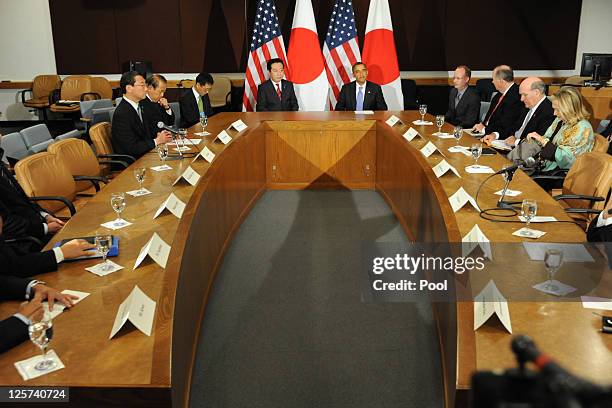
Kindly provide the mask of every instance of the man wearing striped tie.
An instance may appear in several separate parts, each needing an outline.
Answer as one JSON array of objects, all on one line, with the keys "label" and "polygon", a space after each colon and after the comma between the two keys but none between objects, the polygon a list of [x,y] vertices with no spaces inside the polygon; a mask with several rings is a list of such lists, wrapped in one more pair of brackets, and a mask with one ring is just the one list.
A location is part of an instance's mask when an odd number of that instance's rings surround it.
[{"label": "man wearing striped tie", "polygon": [[343,85],[339,95],[335,110],[340,111],[387,110],[387,105],[380,85],[367,81],[368,70],[366,64],[362,62],[356,62],[352,69],[355,80],[347,84]]},{"label": "man wearing striped tie", "polygon": [[283,79],[284,75],[284,62],[279,58],[272,58],[267,63],[267,67],[270,79],[258,86],[256,111],[298,111],[299,107],[292,82]]}]

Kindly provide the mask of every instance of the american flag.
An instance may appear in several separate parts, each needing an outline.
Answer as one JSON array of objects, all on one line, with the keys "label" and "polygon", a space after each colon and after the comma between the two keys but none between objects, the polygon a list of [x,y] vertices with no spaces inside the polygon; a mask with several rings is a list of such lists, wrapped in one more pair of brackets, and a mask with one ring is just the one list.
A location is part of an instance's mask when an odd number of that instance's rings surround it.
[{"label": "american flag", "polygon": [[334,107],[343,84],[350,82],[354,79],[352,72],[352,65],[356,62],[361,60],[360,52],[358,47],[357,34],[353,9],[351,0],[336,0],[333,10],[325,41],[323,48],[323,54],[325,61],[325,68],[331,90],[329,94],[330,101],[330,108]]},{"label": "american flag", "polygon": [[285,48],[273,0],[259,0],[256,10],[256,15],[246,71],[245,90],[243,98],[243,111],[254,111],[257,98],[257,86],[269,79],[269,73],[267,70],[267,61],[272,58],[279,58],[283,60],[285,67],[285,75],[289,75],[288,65],[287,65]]}]

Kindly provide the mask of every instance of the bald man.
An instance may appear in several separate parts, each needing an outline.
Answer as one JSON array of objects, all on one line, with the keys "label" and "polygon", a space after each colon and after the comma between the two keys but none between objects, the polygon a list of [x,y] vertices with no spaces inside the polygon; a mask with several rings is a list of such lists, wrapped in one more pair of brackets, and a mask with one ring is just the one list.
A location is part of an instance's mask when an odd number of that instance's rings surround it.
[{"label": "bald man", "polygon": [[482,138],[484,142],[489,143],[496,139],[504,140],[509,147],[514,147],[518,145],[520,141],[526,138],[527,134],[532,132],[536,132],[541,135],[544,134],[555,118],[551,102],[546,96],[546,85],[540,78],[534,77],[528,77],[523,80],[519,87],[519,91],[520,99],[527,110],[518,118],[514,125],[516,131],[512,134],[490,134]]},{"label": "bald man", "polygon": [[[516,123],[520,116],[525,113],[525,109],[520,99],[518,87],[514,82],[514,76],[512,68],[507,65],[500,65],[493,70],[492,82],[497,91],[491,102],[491,104],[483,122],[475,125],[474,130],[478,132],[483,133],[487,136],[491,135],[495,139],[501,136],[506,137],[513,134],[517,130]],[[488,138],[489,141],[494,139]]]}]

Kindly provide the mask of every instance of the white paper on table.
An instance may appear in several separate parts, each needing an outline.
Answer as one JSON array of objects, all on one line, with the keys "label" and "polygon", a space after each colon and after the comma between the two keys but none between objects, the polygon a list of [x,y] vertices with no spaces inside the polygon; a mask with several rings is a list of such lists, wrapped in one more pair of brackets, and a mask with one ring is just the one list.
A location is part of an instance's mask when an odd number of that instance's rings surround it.
[{"label": "white paper on table", "polygon": [[[530,223],[535,223],[552,222],[556,222],[557,220],[555,217],[551,216],[536,216],[531,219]],[[518,216],[518,219],[522,222],[526,222],[526,218],[522,216]]]},{"label": "white paper on table", "polygon": [[474,198],[467,193],[461,186],[454,194],[449,197],[449,201],[454,212],[456,212],[469,202],[476,210],[481,211],[477,204]]},{"label": "white paper on table", "polygon": [[[59,302],[54,302],[54,306],[52,310],[49,307],[48,301],[42,302],[45,319],[52,320],[59,315],[65,310],[66,306],[65,306]],[[78,299],[72,299],[74,305],[75,305],[87,297],[90,293],[71,290],[66,289],[61,292],[63,294],[78,296]]]},{"label": "white paper on table", "polygon": [[106,265],[110,266],[109,270],[105,271],[106,270],[102,270],[102,268],[105,263],[103,262],[90,267],[84,269],[99,276],[105,276],[109,274],[113,273],[124,268],[123,266],[119,265],[112,261],[107,259],[106,264]]},{"label": "white paper on table", "polygon": [[124,220],[119,221],[115,220],[104,223],[100,226],[113,230],[116,230],[132,225],[132,223],[128,221]]},{"label": "white paper on table", "polygon": [[490,241],[485,235],[476,223],[473,228],[462,238],[462,256],[465,257],[469,255],[475,248],[480,247],[485,255],[488,259],[492,260],[492,253]]},{"label": "white paper on table", "polygon": [[472,131],[473,130],[465,130],[465,132],[469,134],[471,136],[475,137],[479,137],[484,136],[484,133]]},{"label": "white paper on table", "polygon": [[356,111],[353,113],[357,114],[368,115],[373,115],[374,113],[374,111],[370,110],[362,110],[360,111]]},{"label": "white paper on table", "polygon": [[248,126],[240,119],[239,119],[232,123],[230,127],[235,129],[236,131],[240,132],[246,129],[247,129]]},{"label": "white paper on table", "polygon": [[508,305],[506,300],[494,283],[491,279],[480,293],[474,297],[474,332],[480,327],[492,316],[496,314],[503,325],[509,333],[512,333],[512,329],[510,315]]},{"label": "white paper on table", "polygon": [[173,151],[180,152],[178,151],[183,152],[190,151],[191,149],[190,147],[186,146],[177,146],[177,147],[172,149]]},{"label": "white paper on table", "polygon": [[[510,197],[514,197],[522,194],[522,192],[517,190],[515,190],[507,189],[505,195],[506,196]],[[500,196],[503,194],[503,189],[493,193]]]},{"label": "white paper on table", "polygon": [[416,136],[420,136],[420,134],[416,130],[411,127],[403,134],[403,138],[409,142],[413,140]]},{"label": "white paper on table", "polygon": [[[202,139],[200,138],[185,138],[184,141],[185,144],[197,145],[197,144],[201,143]],[[173,141],[168,143],[170,145],[176,145],[176,142]],[[206,135],[210,135],[210,133],[208,132],[204,132]],[[199,132],[194,134],[198,135],[203,132],[201,132]]]},{"label": "white paper on table", "polygon": [[[207,136],[211,134],[210,132],[206,131],[203,131],[199,132],[194,132],[193,134],[197,136]],[[191,139],[195,141],[193,142],[196,143],[195,140],[202,140],[200,139]],[[200,141],[196,142],[199,143],[199,142]]]},{"label": "white paper on table", "polygon": [[162,204],[158,209],[153,218],[157,218],[166,208],[175,216],[180,219],[184,211],[186,204],[179,199],[173,192],[169,196]]},{"label": "white paper on table", "polygon": [[427,121],[423,120],[423,121],[419,119],[412,122],[413,124],[421,126],[429,125],[433,125],[433,122],[429,121]]},{"label": "white paper on table", "polygon": [[[227,145],[232,139],[230,135],[228,134],[226,130],[222,130],[217,136],[214,140],[218,139],[225,145]],[[214,153],[213,156],[214,158]]]},{"label": "white paper on table", "polygon": [[152,329],[154,314],[155,314],[156,302],[150,298],[136,285],[129,295],[119,307],[109,338],[110,339],[119,331],[128,320],[139,330],[150,337]]},{"label": "white paper on table", "polygon": [[[537,239],[541,237],[546,234],[546,232],[524,227],[512,233],[512,235],[513,235],[521,237],[533,239]],[[529,231],[532,234],[528,234]]]},{"label": "white paper on table", "polygon": [[465,167],[465,171],[468,173],[475,174],[492,174],[496,172],[491,168],[487,166],[477,165],[471,165]]},{"label": "white paper on table", "polygon": [[25,381],[59,370],[65,368],[63,363],[56,354],[54,350],[48,350],[46,354],[46,358],[52,359],[56,362],[56,366],[51,369],[43,371],[37,370],[33,367],[44,358],[41,353],[33,357],[13,363],[19,373]]},{"label": "white paper on table", "polygon": [[144,187],[141,191],[140,189],[136,190],[129,191],[126,193],[134,197],[138,197],[148,195],[153,193]]},{"label": "white paper on table", "polygon": [[581,296],[582,304],[584,308],[606,310],[612,311],[612,299],[596,297],[586,296]]},{"label": "white paper on table", "polygon": [[[420,149],[421,153],[426,157],[427,157],[431,156],[434,152],[439,151],[435,145],[430,141],[424,146],[424,147]],[[442,154],[441,151],[440,154]]]},{"label": "white paper on table", "polygon": [[161,239],[157,233],[153,233],[153,234],[149,241],[142,248],[138,256],[134,265],[133,269],[136,269],[140,265],[147,255],[151,257],[155,262],[163,268],[165,268],[170,251],[171,247],[166,242]]},{"label": "white paper on table", "polygon": [[466,156],[471,156],[471,153],[467,147],[463,146],[451,146],[453,147],[449,147],[447,150],[452,153],[461,153],[465,155]]},{"label": "white paper on table", "polygon": [[393,115],[391,117],[387,119],[385,123],[392,127],[398,123],[402,123],[400,119],[397,116]]},{"label": "white paper on table", "polygon": [[172,167],[166,164],[163,164],[163,165],[151,167],[151,170],[158,172],[169,170],[172,170]]},{"label": "white paper on table", "polygon": [[535,289],[544,293],[545,293],[557,296],[564,296],[577,290],[576,288],[558,281],[556,280],[552,280],[551,284],[557,288],[554,289],[550,288],[550,289],[545,286],[550,282],[545,281],[532,286]]},{"label": "white paper on table", "polygon": [[436,132],[432,135],[434,135],[441,139],[453,139],[454,137],[454,135],[449,133],[443,132]]},{"label": "white paper on table", "polygon": [[507,145],[505,142],[506,141],[498,140],[494,140],[491,142],[491,146],[496,149],[501,150],[505,150],[507,151],[512,150],[512,147]]},{"label": "white paper on table", "polygon": [[437,178],[439,178],[443,175],[450,170],[458,177],[462,177],[457,170],[444,159],[443,160],[432,168],[433,171]]},{"label": "white paper on table", "polygon": [[183,179],[193,186],[195,186],[198,182],[200,178],[200,175],[194,170],[193,170],[190,165],[174,182],[172,185],[176,185],[181,179]]},{"label": "white paper on table", "polygon": [[546,249],[557,249],[563,253],[563,262],[596,262],[586,248],[581,244],[559,243],[531,243],[525,242],[523,245],[531,261],[544,261]]}]

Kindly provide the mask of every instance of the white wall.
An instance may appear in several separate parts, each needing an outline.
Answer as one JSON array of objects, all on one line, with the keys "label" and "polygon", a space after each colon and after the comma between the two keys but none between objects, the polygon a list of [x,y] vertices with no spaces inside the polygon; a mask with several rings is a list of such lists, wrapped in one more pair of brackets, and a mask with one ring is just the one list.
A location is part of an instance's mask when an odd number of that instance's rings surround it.
[{"label": "white wall", "polygon": [[579,35],[577,47],[576,62],[574,74],[579,76],[580,72],[582,53],[608,53],[612,54],[612,1],[608,0],[583,0]]}]

